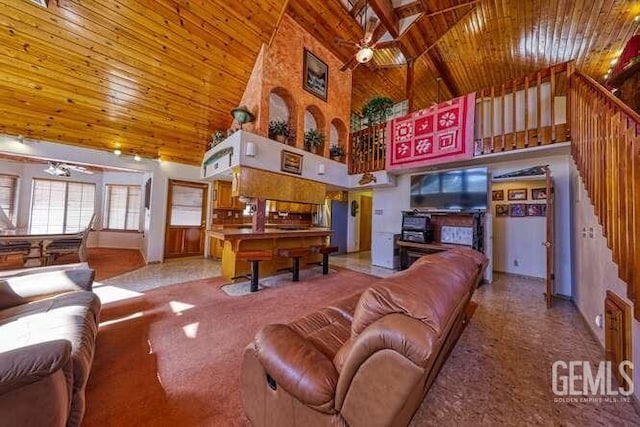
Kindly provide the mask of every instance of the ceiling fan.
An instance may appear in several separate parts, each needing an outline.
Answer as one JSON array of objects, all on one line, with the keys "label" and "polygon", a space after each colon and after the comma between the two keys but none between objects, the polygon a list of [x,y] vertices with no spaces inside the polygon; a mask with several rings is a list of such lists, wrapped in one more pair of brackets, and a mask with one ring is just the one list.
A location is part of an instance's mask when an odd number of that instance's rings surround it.
[{"label": "ceiling fan", "polygon": [[336,37],[334,41],[338,44],[354,46],[358,48],[358,49],[351,59],[344,64],[341,70],[343,71],[352,66],[354,60],[362,64],[369,62],[373,57],[377,43],[373,42],[373,37],[379,21],[377,17],[372,15],[367,18],[368,6],[367,2],[365,2],[363,18],[364,36],[360,42],[354,42]]},{"label": "ceiling fan", "polygon": [[92,175],[95,172],[91,171],[84,167],[60,162],[49,161],[48,164],[49,164],[48,168],[44,169],[44,172],[54,176],[58,176],[71,177],[71,171]]}]

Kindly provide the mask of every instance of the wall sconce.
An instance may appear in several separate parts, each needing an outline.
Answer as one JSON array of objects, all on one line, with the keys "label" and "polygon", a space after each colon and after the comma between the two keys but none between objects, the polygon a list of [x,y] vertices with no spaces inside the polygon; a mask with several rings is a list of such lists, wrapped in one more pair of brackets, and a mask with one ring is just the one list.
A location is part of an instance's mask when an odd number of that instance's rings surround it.
[{"label": "wall sconce", "polygon": [[257,150],[256,146],[254,142],[247,142],[245,150],[245,155],[248,157],[255,157],[256,155]]},{"label": "wall sconce", "polygon": [[324,175],[325,173],[325,165],[323,163],[319,163],[317,166],[317,174],[320,175]]}]

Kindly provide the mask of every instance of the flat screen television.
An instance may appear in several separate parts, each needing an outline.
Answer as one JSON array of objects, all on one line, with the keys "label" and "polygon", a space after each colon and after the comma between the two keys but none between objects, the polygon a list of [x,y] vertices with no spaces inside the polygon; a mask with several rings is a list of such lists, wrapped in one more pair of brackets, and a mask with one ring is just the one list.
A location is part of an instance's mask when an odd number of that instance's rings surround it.
[{"label": "flat screen television", "polygon": [[473,168],[467,169],[417,175],[411,176],[411,207],[419,209],[466,211],[481,210],[486,210],[488,201],[488,168]]}]

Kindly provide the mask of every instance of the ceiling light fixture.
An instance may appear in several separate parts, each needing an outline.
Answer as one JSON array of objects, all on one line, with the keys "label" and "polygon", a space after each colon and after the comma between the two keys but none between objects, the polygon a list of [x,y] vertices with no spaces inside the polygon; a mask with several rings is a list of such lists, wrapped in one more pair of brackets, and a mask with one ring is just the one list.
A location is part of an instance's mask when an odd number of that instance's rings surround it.
[{"label": "ceiling light fixture", "polygon": [[362,48],[356,53],[356,60],[360,63],[365,63],[370,62],[373,57],[373,53],[374,53],[372,48],[368,46],[366,46]]},{"label": "ceiling light fixture", "polygon": [[120,149],[116,149],[113,151],[114,155],[119,156],[123,153],[122,152]]},{"label": "ceiling light fixture", "polygon": [[138,162],[140,162],[142,159],[140,155],[136,154],[134,156],[134,160]]}]

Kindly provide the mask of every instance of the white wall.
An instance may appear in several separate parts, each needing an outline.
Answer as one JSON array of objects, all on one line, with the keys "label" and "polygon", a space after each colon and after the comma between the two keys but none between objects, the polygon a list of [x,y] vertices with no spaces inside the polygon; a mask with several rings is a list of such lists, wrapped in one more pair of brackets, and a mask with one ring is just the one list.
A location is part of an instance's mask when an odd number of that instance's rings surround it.
[{"label": "white wall", "polygon": [[28,142],[22,145],[15,137],[7,136],[0,136],[0,152],[17,155],[24,155],[62,161],[66,161],[77,164],[94,165],[120,169],[130,172],[142,172],[140,182],[144,183],[148,177],[152,177],[151,208],[145,212],[143,220],[144,229],[142,252],[147,262],[159,262],[163,261],[164,238],[166,211],[166,202],[169,179],[174,179],[190,181],[201,181],[201,167],[184,165],[166,161],[161,163],[150,159],[144,159],[140,162],[135,162],[132,156],[116,156],[108,152],[68,145],[45,142]]},{"label": "white wall", "polygon": [[[607,289],[612,291],[633,307],[633,303],[627,298],[627,285],[618,278],[618,266],[612,262],[612,252],[607,246],[607,242],[597,218],[590,200],[574,165],[572,163],[571,172],[575,190],[574,205],[573,241],[574,245],[574,301],[591,329],[604,348],[604,329],[599,327],[595,323],[595,319],[598,314],[604,316],[604,305]],[[633,372],[636,398],[640,398],[640,340],[640,322],[633,318],[632,323],[632,357],[635,368]]]},{"label": "white wall", "polygon": [[[546,278],[546,247],[542,245],[546,240],[546,218],[529,216],[523,217],[496,217],[495,206],[499,204],[506,205],[517,203],[529,204],[542,202],[531,200],[531,188],[545,188],[546,182],[539,181],[513,181],[493,183],[490,191],[499,190],[504,191],[504,201],[491,202],[491,212],[493,216],[493,270],[497,271],[541,278]],[[508,200],[508,189],[527,189],[527,200],[515,202]]]}]

